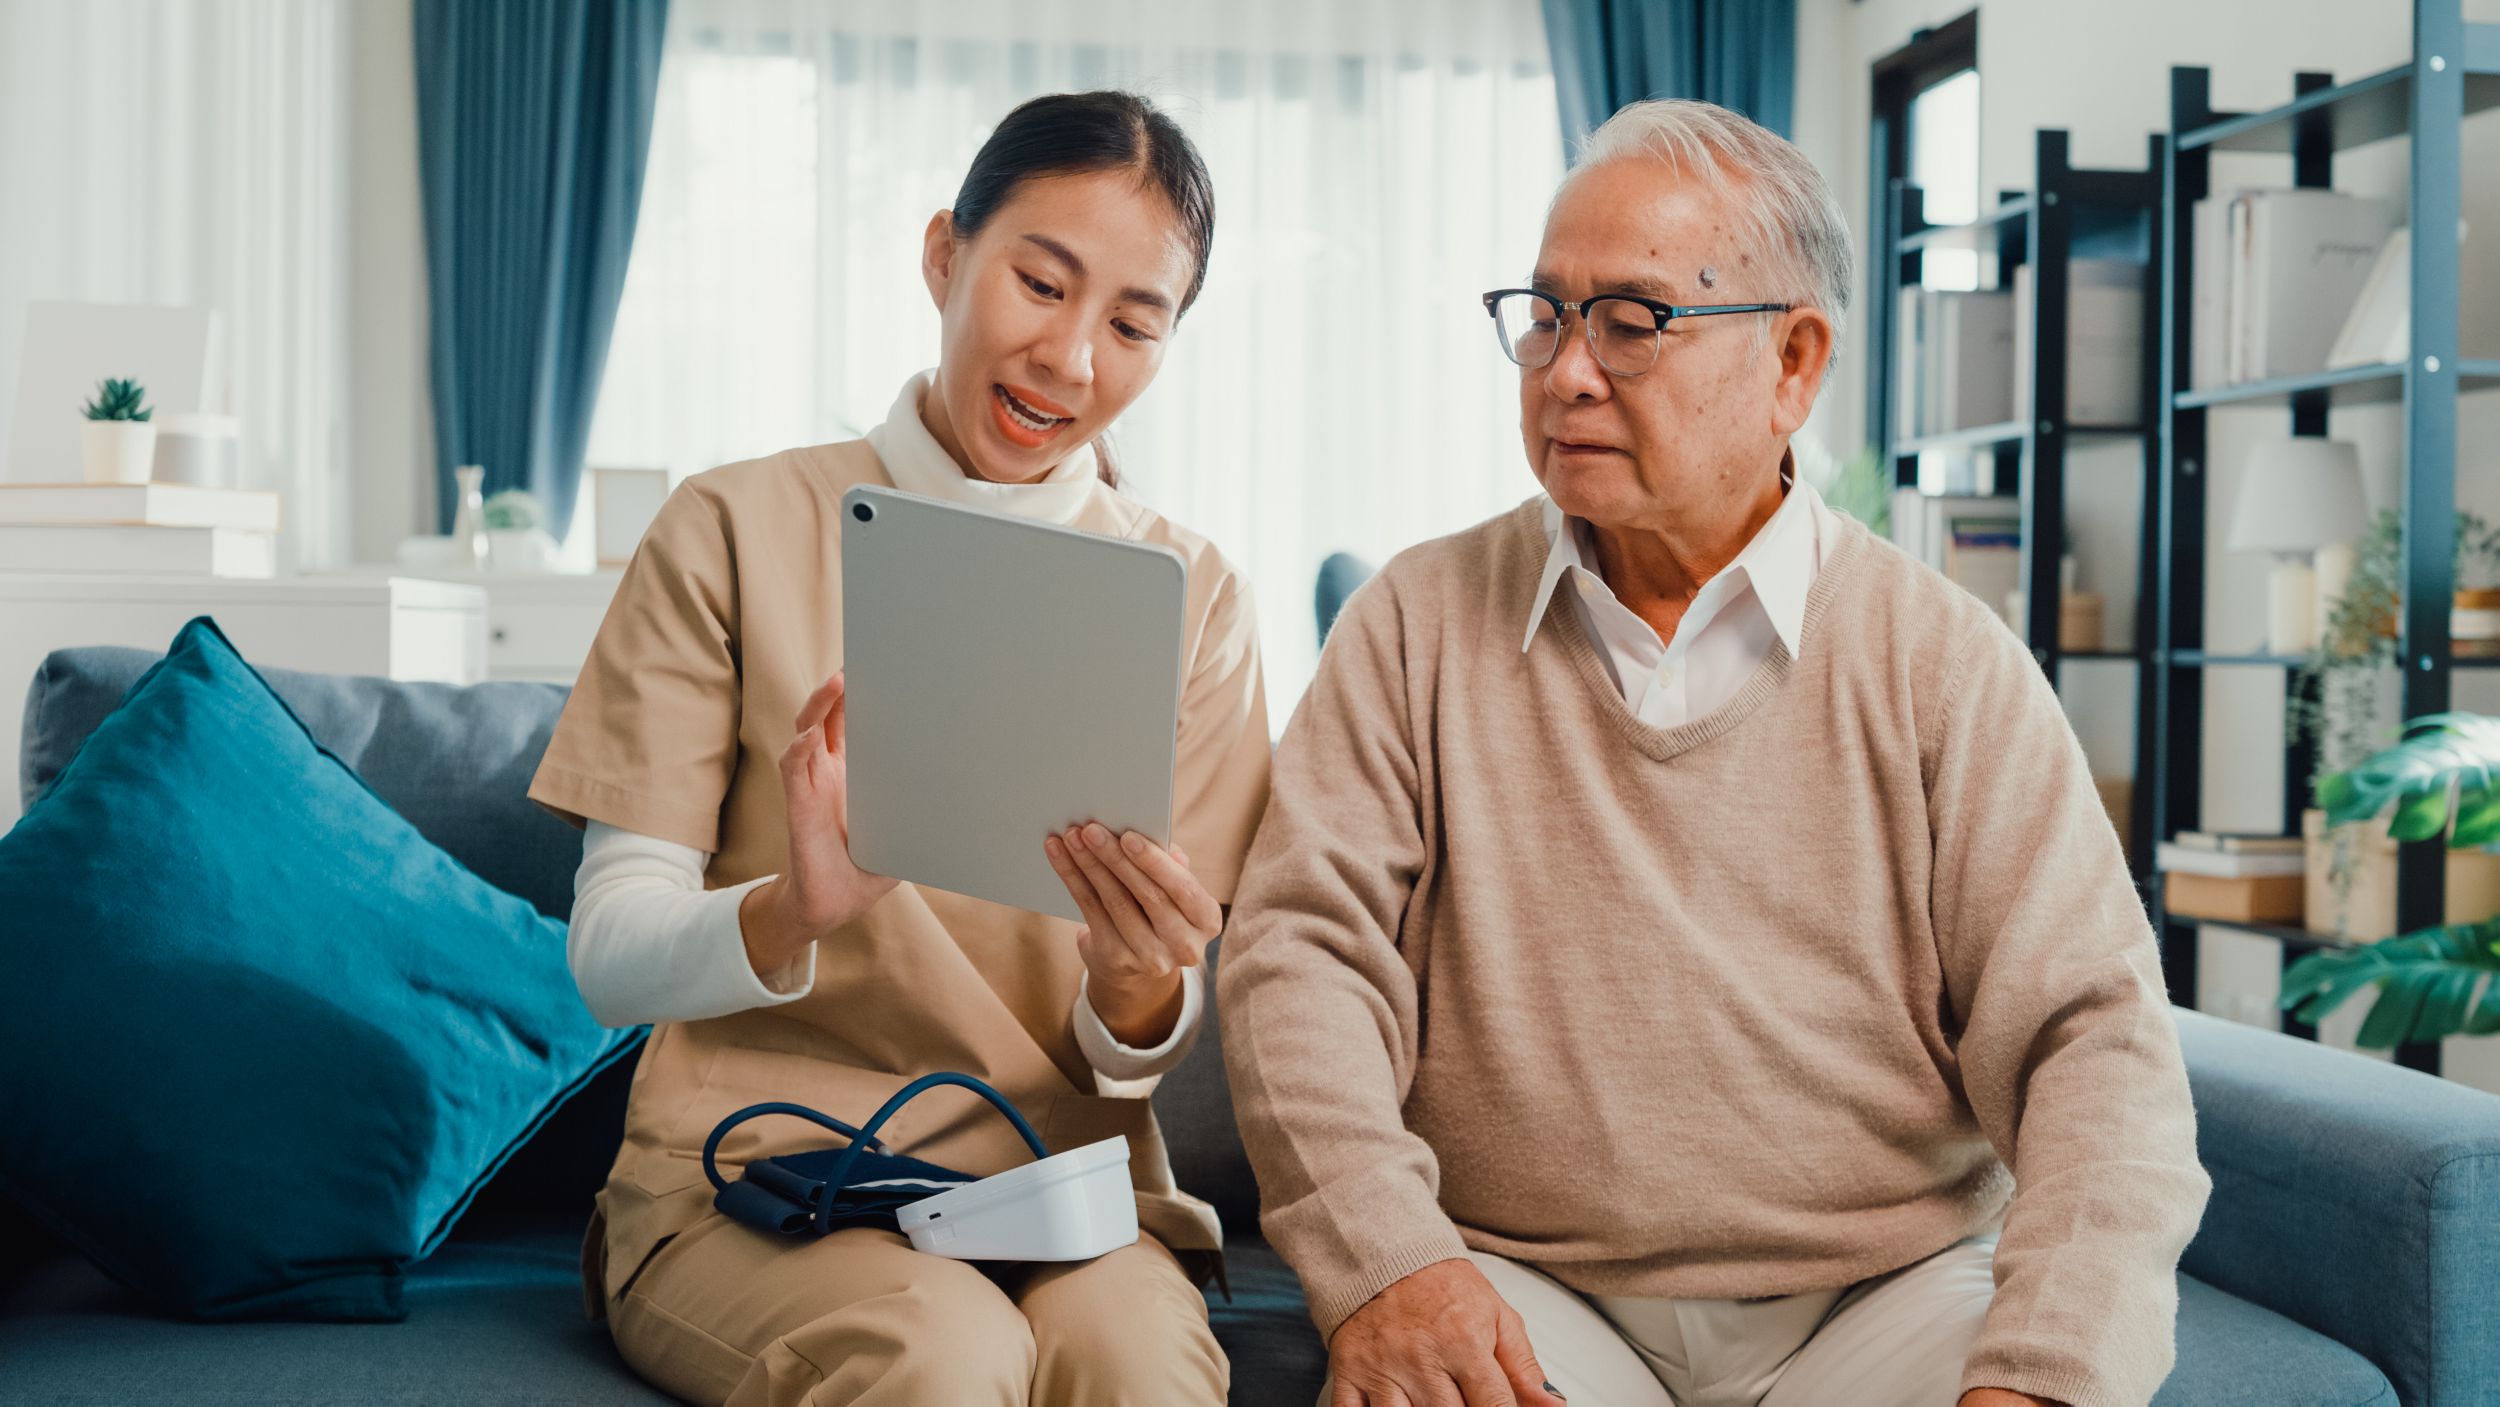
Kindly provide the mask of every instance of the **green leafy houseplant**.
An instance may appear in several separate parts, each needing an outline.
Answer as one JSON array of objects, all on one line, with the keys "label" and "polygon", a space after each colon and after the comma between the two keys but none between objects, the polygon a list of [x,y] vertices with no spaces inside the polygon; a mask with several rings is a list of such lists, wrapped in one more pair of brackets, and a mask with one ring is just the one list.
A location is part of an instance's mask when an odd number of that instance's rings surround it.
[{"label": "green leafy houseplant", "polygon": [[1891,500],[1893,485],[1877,450],[1870,445],[1862,449],[1838,470],[1824,496],[1830,506],[1855,518],[1878,537],[1889,536]]},{"label": "green leafy houseplant", "polygon": [[[2404,566],[2400,520],[2393,510],[2379,511],[2360,540],[2351,578],[2323,625],[2320,640],[2300,669],[2305,687],[2291,691],[2289,726],[2315,746],[2316,769],[2310,786],[2321,789],[2328,778],[2360,766],[2387,742],[2380,715],[2382,671],[2396,664]],[[2460,587],[2500,583],[2500,530],[2471,513],[2458,513],[2453,577]],[[2340,910],[2347,907],[2360,856],[2357,830],[2329,815],[2329,879]]]},{"label": "green leafy houseplant", "polygon": [[[2281,1005],[2313,1025],[2365,988],[2378,988],[2379,996],[2357,1037],[2359,1045],[2377,1048],[2456,1035],[2500,1034],[2500,915],[2474,923],[2440,925],[2354,948],[2310,953],[2285,971]],[[2500,719],[2465,713],[2446,713],[2412,720],[2397,745],[2320,781],[2316,794],[2331,826],[2367,820],[2393,809],[2389,833],[2400,841],[2426,840],[2445,834],[2450,848],[2500,848]]]},{"label": "green leafy houseplant", "polygon": [[145,392],[143,386],[133,379],[106,379],[99,383],[96,395],[83,408],[83,416],[90,421],[119,421],[148,422],[154,409],[144,404]]},{"label": "green leafy houseplant", "polygon": [[2457,517],[2456,569],[2455,586],[2461,591],[2500,589],[2500,526],[2487,526],[2476,514],[2460,512]]},{"label": "green leafy houseplant", "polygon": [[537,500],[529,491],[520,489],[508,489],[495,494],[485,500],[482,506],[485,527],[492,531],[526,530],[543,526],[544,516]]},{"label": "green leafy houseplant", "polygon": [[[2402,565],[2400,520],[2393,511],[2378,512],[2358,544],[2354,571],[2323,625],[2320,640],[2301,669],[2301,687],[2290,691],[2290,728],[2313,744],[2317,766],[2308,783],[2315,790],[2330,776],[2361,765],[2384,742],[2380,719],[2380,671],[2395,662]],[[2339,913],[2347,910],[2361,852],[2355,828],[2341,825],[2329,829],[2329,877]]]}]

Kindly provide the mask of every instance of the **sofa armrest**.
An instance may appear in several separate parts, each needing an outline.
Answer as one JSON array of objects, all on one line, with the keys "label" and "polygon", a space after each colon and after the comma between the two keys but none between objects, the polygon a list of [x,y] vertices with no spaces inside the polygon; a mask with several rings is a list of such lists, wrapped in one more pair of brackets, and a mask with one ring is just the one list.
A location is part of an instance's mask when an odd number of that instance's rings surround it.
[{"label": "sofa armrest", "polygon": [[2347,1344],[2378,1364],[2410,1407],[2483,1401],[2500,1371],[2500,1233],[2500,1097],[2306,1041],[2183,1011],[2176,1014],[2197,1115],[2199,1154],[2215,1185],[2201,1228],[2182,1261],[2187,1273]]}]

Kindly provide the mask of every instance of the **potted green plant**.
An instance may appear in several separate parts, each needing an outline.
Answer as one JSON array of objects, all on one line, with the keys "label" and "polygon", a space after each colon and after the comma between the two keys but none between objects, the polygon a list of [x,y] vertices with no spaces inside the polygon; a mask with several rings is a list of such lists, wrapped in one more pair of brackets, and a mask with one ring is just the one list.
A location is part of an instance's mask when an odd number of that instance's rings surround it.
[{"label": "potted green plant", "polygon": [[482,510],[489,568],[498,571],[546,571],[552,564],[556,546],[544,527],[544,513],[534,495],[523,489],[507,489],[484,499]]},{"label": "potted green plant", "polygon": [[[2284,972],[2281,1006],[2314,1025],[2366,988],[2379,994],[2356,1039],[2365,1047],[2383,1048],[2405,1042],[2500,1033],[2500,915],[2471,922],[2443,924],[2360,946],[2308,954]],[[2330,823],[2339,827],[2391,813],[2389,831],[2398,840],[2424,840],[2445,835],[2450,849],[2500,849],[2500,720],[2463,712],[2413,719],[2397,745],[2320,781],[2317,798]]]},{"label": "potted green plant", "polygon": [[2452,621],[2452,650],[2457,657],[2500,658],[2500,528],[2489,527],[2475,514],[2459,513],[2457,531],[2457,558]]},{"label": "potted green plant", "polygon": [[[2354,571],[2322,624],[2319,641],[2300,669],[2300,687],[2291,690],[2288,726],[2313,746],[2317,769],[2306,783],[2315,791],[2328,776],[2359,766],[2385,743],[2379,703],[2382,671],[2395,661],[2402,564],[2400,521],[2394,511],[2380,511],[2358,543]],[[2312,880],[2306,923],[2313,932],[2350,938],[2354,892],[2370,839],[2361,824],[2328,825],[2320,812],[2306,816]]]},{"label": "potted green plant", "polygon": [[82,456],[85,478],[92,483],[147,483],[151,476],[157,428],[150,422],[154,409],[145,404],[145,388],[133,379],[106,379],[99,383],[95,396],[86,403],[82,412],[87,422],[83,429]]},{"label": "potted green plant", "polygon": [[[2300,670],[2304,687],[2291,691],[2289,726],[2313,745],[2317,768],[2309,782],[2313,790],[2331,775],[2356,768],[2389,742],[2381,711],[2385,671],[2396,663],[2404,571],[2400,520],[2393,510],[2380,510],[2361,539],[2350,580],[2323,623],[2318,643]],[[2337,824],[2319,810],[2304,818],[2310,837],[2311,882],[2306,925],[2314,932],[2348,939],[2375,940],[2392,933],[2393,841],[2373,817]],[[2459,513],[2454,566],[2460,615],[2473,588],[2485,581],[2500,583],[2500,532],[2472,513]]]}]

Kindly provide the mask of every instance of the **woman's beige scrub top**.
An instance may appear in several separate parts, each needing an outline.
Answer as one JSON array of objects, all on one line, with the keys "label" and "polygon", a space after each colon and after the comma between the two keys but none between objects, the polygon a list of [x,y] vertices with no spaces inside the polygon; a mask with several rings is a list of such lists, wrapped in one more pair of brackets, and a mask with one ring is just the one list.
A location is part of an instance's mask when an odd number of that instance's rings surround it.
[{"label": "woman's beige scrub top", "polygon": [[[1071,922],[906,884],[818,944],[813,987],[790,1003],[654,1028],[634,1077],[624,1136],[587,1247],[603,1292],[612,1299],[656,1246],[712,1209],[699,1154],[713,1126],[741,1106],[770,1100],[797,1101],[844,1119],[862,1119],[913,1077],[942,1069],[975,1075],[1010,1097],[1056,1151],[1119,1134],[1128,1138],[1141,1226],[1179,1253],[1221,1249],[1214,1210],[1178,1190],[1148,1101],[1099,1095],[1070,1019],[1082,971]],[[894,482],[867,440],[788,451],[695,475],[670,496],[629,565],[528,793],[575,824],[591,819],[712,853],[705,884],[718,889],[783,871],[788,832],[779,766],[800,704],[843,664],[839,505],[850,486]],[[1066,519],[1074,528],[1175,548],[1187,563],[1183,686],[1176,750],[1175,838],[1211,895],[1228,904],[1266,796],[1271,746],[1248,583],[1209,543],[1098,484]],[[1003,1171],[1030,1158],[1013,1129],[974,1094],[947,1087],[916,1098],[883,1131],[895,1148],[978,1176]],[[724,1166],[825,1145],[826,1133],[797,1119],[760,1119],[739,1126],[718,1151]]]}]

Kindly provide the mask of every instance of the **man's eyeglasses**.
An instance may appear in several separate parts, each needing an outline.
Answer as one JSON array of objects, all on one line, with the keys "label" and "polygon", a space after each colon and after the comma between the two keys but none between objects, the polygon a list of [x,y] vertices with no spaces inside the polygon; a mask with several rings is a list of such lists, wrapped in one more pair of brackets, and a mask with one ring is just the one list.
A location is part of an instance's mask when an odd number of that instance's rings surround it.
[{"label": "man's eyeglasses", "polygon": [[1730,314],[1790,311],[1793,304],[1764,303],[1696,306],[1673,305],[1633,294],[1604,294],[1574,304],[1531,289],[1504,289],[1485,293],[1483,303],[1492,318],[1505,355],[1525,370],[1548,366],[1561,347],[1563,316],[1578,313],[1594,357],[1604,369],[1618,376],[1634,377],[1654,366],[1662,334],[1675,318]]}]

